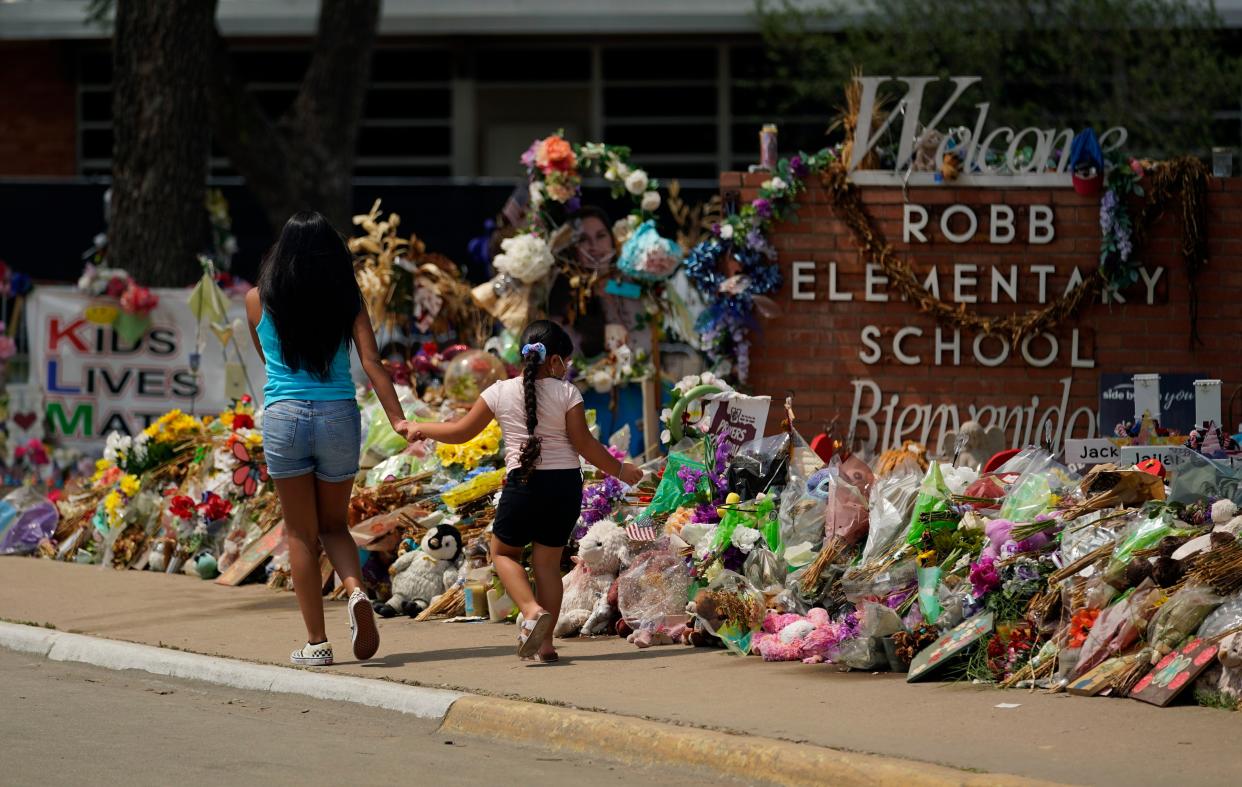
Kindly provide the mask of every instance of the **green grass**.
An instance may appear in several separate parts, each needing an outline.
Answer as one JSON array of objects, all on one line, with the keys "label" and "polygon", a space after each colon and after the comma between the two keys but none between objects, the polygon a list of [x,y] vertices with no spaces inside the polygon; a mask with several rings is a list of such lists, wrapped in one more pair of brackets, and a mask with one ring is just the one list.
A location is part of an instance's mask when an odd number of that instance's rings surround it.
[{"label": "green grass", "polygon": [[1200,706],[1204,707],[1230,711],[1235,711],[1239,710],[1239,700],[1233,698],[1221,691],[1212,689],[1196,689],[1194,693],[1194,697],[1196,701]]},{"label": "green grass", "polygon": [[41,623],[34,621],[18,619],[13,619],[0,617],[0,621],[20,625],[28,626],[38,628],[43,628],[51,630],[56,630],[57,627],[53,624],[49,622],[45,622]]}]

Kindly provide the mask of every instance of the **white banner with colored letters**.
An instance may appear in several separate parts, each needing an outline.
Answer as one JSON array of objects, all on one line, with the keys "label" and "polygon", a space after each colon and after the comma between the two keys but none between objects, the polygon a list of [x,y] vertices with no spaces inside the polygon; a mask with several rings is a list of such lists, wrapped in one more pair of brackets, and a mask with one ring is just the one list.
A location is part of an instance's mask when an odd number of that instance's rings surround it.
[{"label": "white banner with colored letters", "polygon": [[[26,318],[30,347],[30,383],[42,396],[49,435],[65,445],[81,448],[97,448],[111,430],[135,435],[166,411],[176,408],[199,415],[215,414],[226,408],[233,399],[250,392],[259,406],[265,375],[245,323],[244,299],[231,298],[227,316],[233,328],[213,330],[205,318],[201,329],[187,302],[190,288],[158,288],[159,304],[151,313],[151,325],[136,342],[123,339],[109,323],[116,301],[87,295],[70,286],[42,286],[31,292]],[[192,369],[192,353],[201,356],[197,375]],[[221,338],[230,338],[226,348]]]}]

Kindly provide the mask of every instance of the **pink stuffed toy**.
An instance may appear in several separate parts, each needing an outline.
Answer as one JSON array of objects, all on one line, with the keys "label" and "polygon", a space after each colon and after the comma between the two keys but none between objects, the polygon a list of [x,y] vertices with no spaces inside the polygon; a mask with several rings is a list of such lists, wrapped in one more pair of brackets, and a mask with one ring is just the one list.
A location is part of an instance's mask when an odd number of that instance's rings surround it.
[{"label": "pink stuffed toy", "polygon": [[819,608],[812,608],[805,617],[794,614],[780,614],[770,611],[764,621],[762,631],[755,636],[751,648],[767,661],[790,661],[801,660],[805,663],[821,663],[836,649],[842,638],[842,626],[832,622],[826,610]]}]

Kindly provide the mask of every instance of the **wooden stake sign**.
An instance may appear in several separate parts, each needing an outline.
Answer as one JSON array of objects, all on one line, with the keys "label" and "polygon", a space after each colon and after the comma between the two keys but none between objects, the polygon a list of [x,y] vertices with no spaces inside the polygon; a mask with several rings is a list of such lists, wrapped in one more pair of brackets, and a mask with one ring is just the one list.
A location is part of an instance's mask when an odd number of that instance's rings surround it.
[{"label": "wooden stake sign", "polygon": [[915,682],[928,678],[985,637],[994,631],[994,616],[992,612],[984,612],[964,621],[916,656],[910,666],[907,682]]}]

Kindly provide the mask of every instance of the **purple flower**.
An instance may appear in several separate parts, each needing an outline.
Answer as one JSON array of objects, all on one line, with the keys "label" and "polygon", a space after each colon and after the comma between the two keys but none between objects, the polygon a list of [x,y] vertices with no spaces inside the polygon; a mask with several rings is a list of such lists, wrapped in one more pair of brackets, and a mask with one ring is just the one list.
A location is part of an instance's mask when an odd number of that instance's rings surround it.
[{"label": "purple flower", "polygon": [[746,556],[744,553],[734,545],[730,544],[721,554],[720,559],[723,567],[727,570],[737,572],[741,572]]},{"label": "purple flower", "polygon": [[539,140],[535,140],[529,148],[521,155],[520,160],[523,165],[528,169],[533,169],[535,165],[536,151],[539,144]]},{"label": "purple flower", "polygon": [[969,576],[973,589],[974,598],[979,598],[999,587],[1001,583],[1000,577],[993,558],[985,556],[971,566]]},{"label": "purple flower", "polygon": [[800,155],[794,155],[790,161],[790,170],[792,174],[799,178],[805,178],[809,173],[809,166],[805,163]]},{"label": "purple flower", "polygon": [[570,198],[565,204],[565,208],[566,212],[571,214],[578,211],[581,206],[581,200],[579,196],[576,195]]},{"label": "purple flower", "polygon": [[771,202],[764,198],[757,198],[752,204],[756,214],[763,219],[767,219],[772,217],[773,211]]},{"label": "purple flower", "polygon": [[683,491],[687,494],[695,494],[699,484],[705,474],[702,470],[688,466],[683,466],[677,470],[677,478],[683,482]]},{"label": "purple flower", "polygon": [[699,504],[695,509],[690,520],[694,523],[711,524],[718,523],[720,519],[715,507],[705,504]]}]

